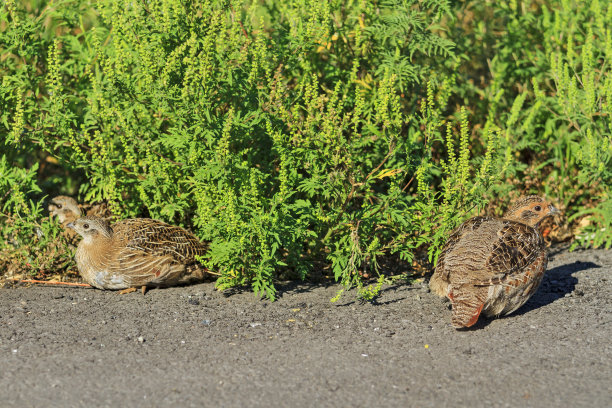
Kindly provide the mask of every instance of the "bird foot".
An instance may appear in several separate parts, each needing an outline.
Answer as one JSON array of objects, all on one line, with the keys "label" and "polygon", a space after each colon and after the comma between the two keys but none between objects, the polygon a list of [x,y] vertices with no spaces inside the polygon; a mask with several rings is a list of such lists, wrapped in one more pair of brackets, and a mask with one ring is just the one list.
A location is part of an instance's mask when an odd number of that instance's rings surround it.
[{"label": "bird foot", "polygon": [[119,291],[118,293],[122,295],[125,294],[131,293],[137,291],[137,288],[133,287],[125,289]]},{"label": "bird foot", "polygon": [[[134,292],[138,290],[136,287],[132,287],[130,288],[124,289],[118,292],[120,294],[126,294]],[[147,287],[146,288],[146,284],[141,287],[141,291],[143,295],[145,295]]]}]

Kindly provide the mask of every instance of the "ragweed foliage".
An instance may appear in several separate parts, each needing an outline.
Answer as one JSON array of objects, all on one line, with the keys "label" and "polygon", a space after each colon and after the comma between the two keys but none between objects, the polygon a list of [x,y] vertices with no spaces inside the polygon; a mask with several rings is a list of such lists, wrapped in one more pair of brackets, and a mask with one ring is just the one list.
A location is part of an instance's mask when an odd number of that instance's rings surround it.
[{"label": "ragweed foliage", "polygon": [[[64,0],[49,2],[7,0],[0,10],[0,127],[5,178],[0,190],[4,219],[22,219],[24,240],[35,246],[44,244],[32,238],[42,212],[44,195],[73,194],[85,201],[107,201],[114,213],[124,217],[149,216],[191,228],[212,250],[199,261],[220,273],[218,288],[250,284],[256,292],[275,298],[274,280],[331,276],[348,286],[358,286],[364,299],[374,297],[387,274],[409,273],[415,265],[434,261],[449,229],[482,208],[494,193],[512,188],[502,183],[527,168],[515,155],[518,147],[534,145],[516,141],[515,127],[530,111],[531,95],[512,97],[503,88],[509,72],[497,59],[491,64],[500,74],[480,96],[474,90],[478,84],[465,79],[466,63],[482,64],[465,56],[474,31],[455,36],[458,6],[442,0],[426,1],[205,1],[157,0],[145,2]],[[595,147],[579,159],[584,169],[599,168],[599,151]],[[6,226],[1,228],[6,248],[14,231]],[[363,278],[379,276],[377,285],[363,288]],[[594,128],[584,138],[600,143]],[[503,48],[500,59],[516,55]]]}]

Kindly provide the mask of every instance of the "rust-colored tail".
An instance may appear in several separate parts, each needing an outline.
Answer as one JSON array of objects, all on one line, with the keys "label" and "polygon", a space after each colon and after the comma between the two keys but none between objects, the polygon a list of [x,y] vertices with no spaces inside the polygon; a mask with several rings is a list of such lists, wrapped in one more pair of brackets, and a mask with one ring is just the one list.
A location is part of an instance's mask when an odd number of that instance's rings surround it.
[{"label": "rust-colored tail", "polygon": [[470,327],[477,322],[484,305],[488,288],[472,287],[474,286],[466,288],[464,287],[452,290],[450,296],[452,304],[452,322],[453,327],[458,328]]}]

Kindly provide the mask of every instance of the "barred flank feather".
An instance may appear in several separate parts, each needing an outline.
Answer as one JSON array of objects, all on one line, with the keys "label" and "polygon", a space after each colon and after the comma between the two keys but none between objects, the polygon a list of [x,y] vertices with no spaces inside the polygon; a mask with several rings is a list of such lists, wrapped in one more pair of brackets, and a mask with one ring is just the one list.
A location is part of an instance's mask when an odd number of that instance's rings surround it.
[{"label": "barred flank feather", "polygon": [[456,328],[469,327],[476,323],[486,300],[488,288],[477,288],[473,290],[454,290],[449,294],[452,300],[453,310],[451,324]]}]

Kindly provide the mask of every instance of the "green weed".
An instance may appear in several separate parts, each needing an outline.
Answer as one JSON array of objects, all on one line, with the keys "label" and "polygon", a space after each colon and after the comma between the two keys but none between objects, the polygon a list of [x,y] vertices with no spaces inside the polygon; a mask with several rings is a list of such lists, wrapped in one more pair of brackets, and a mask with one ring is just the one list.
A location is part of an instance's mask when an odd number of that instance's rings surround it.
[{"label": "green weed", "polygon": [[[609,99],[612,87],[606,63],[609,52],[608,12],[579,11],[567,5],[553,12],[535,2],[500,4],[400,1],[202,1],[158,0],[147,2],[61,0],[53,2],[7,0],[0,9],[0,129],[2,144],[0,199],[3,220],[20,220],[2,226],[3,250],[12,250],[11,238],[17,231],[28,248],[49,246],[31,232],[41,228],[45,195],[71,194],[85,201],[106,201],[121,217],[150,216],[190,228],[202,239],[210,242],[210,252],[199,261],[219,273],[218,288],[246,285],[273,300],[276,280],[331,276],[348,287],[356,286],[362,298],[372,299],[391,275],[410,274],[415,266],[434,263],[450,229],[512,190],[543,192],[563,202],[570,220],[590,215],[590,227],[581,232],[580,244],[610,245],[609,170]],[[525,174],[536,169],[543,175],[538,185],[524,184]],[[467,20],[469,15],[482,17],[474,27]],[[374,286],[366,286],[368,277],[379,279]],[[566,23],[570,16],[581,23]]]}]

